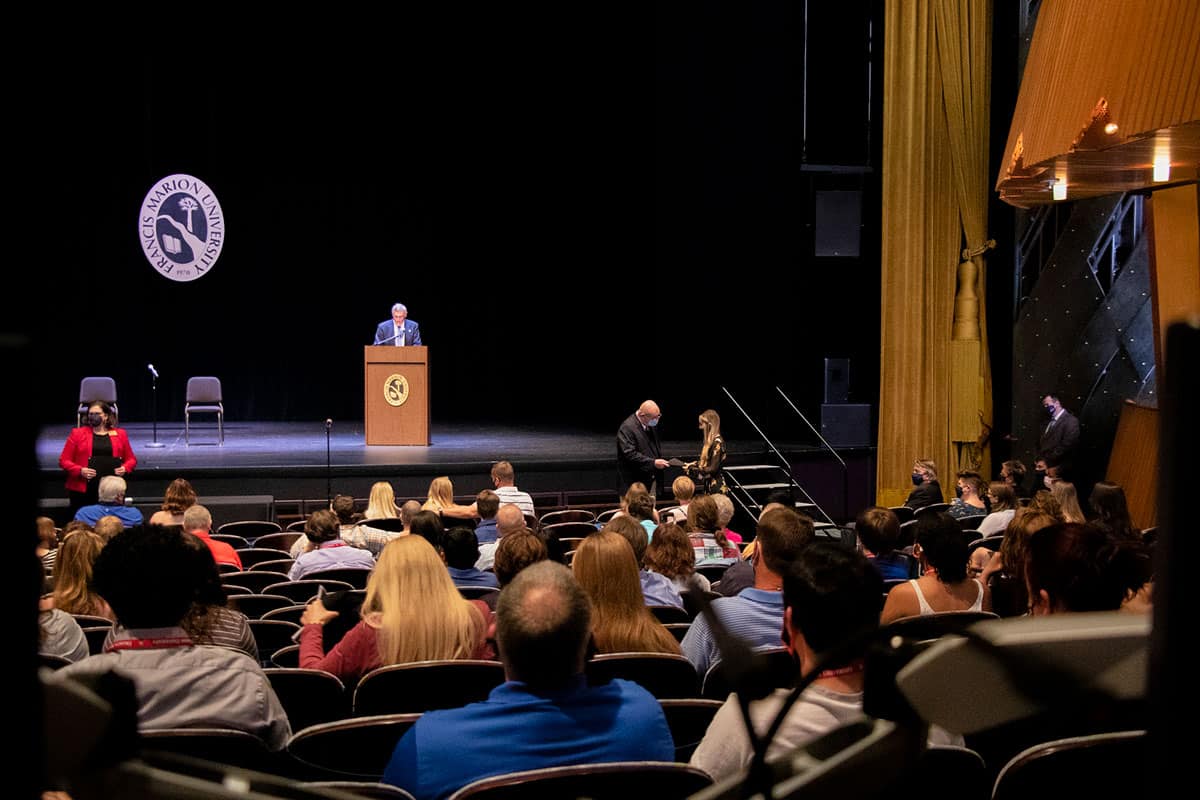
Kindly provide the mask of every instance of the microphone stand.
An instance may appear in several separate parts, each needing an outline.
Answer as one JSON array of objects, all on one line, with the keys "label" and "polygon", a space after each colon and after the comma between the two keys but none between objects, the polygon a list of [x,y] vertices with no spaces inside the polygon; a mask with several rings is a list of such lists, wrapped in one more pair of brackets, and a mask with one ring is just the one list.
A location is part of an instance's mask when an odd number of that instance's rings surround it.
[{"label": "microphone stand", "polygon": [[327,488],[327,503],[331,505],[332,499],[331,476],[331,446],[330,441],[332,425],[332,419],[328,417],[325,421],[326,439],[326,466]]},{"label": "microphone stand", "polygon": [[153,431],[153,441],[145,446],[149,448],[163,448],[165,445],[157,440],[157,382],[158,376],[157,372],[152,372],[152,409]]}]

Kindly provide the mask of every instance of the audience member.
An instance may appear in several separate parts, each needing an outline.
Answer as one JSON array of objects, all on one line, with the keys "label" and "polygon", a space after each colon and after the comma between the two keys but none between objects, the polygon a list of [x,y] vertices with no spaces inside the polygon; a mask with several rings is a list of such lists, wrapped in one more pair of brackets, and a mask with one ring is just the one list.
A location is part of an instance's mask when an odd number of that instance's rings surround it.
[{"label": "audience member", "polygon": [[46,575],[52,575],[58,548],[58,533],[53,521],[50,517],[40,516],[36,519],[38,542],[36,549],[36,553],[42,564],[43,570]]},{"label": "audience member", "polygon": [[96,522],[93,531],[106,543],[126,528],[121,519],[113,515],[106,515],[99,518]]},{"label": "audience member", "polygon": [[495,492],[488,490],[483,490],[477,496],[475,504],[476,514],[480,519],[475,528],[476,539],[479,544],[493,543],[497,541],[498,537],[496,516],[500,506],[500,498]]},{"label": "audience member", "polygon": [[689,505],[687,522],[690,540],[695,551],[695,557],[697,562],[715,559],[738,559],[741,551],[726,538],[723,527],[720,523],[717,503],[712,495],[705,495],[694,499]]},{"label": "audience member", "polygon": [[[752,648],[779,647],[783,613],[782,578],[803,549],[811,544],[814,534],[812,521],[790,509],[776,508],[764,513],[759,522],[753,561],[755,579],[753,587],[742,590],[736,597],[723,597],[712,601],[711,608],[731,634],[743,640]],[[720,654],[706,616],[699,616],[693,622],[682,642],[682,653],[695,667],[698,675],[704,676],[710,667],[720,660]]]},{"label": "audience member", "polygon": [[305,524],[305,535],[309,543],[309,550],[298,557],[287,574],[290,580],[300,580],[306,575],[324,570],[348,568],[370,570],[374,568],[376,562],[369,552],[348,546],[341,540],[337,517],[332,511],[319,510],[312,513]]},{"label": "audience member", "polygon": [[909,578],[911,566],[910,558],[905,554],[895,550],[901,535],[899,520],[896,513],[887,508],[876,506],[861,511],[855,520],[855,532],[863,548],[864,554],[879,573],[883,580],[897,580]]},{"label": "audience member", "polygon": [[309,603],[301,618],[300,667],[328,671],[351,685],[371,670],[383,665],[442,659],[490,658],[493,654],[486,637],[492,614],[484,602],[465,600],[454,585],[445,566],[434,547],[423,536],[413,535],[394,540],[383,549],[377,567],[368,581],[360,620],[327,655],[324,651],[322,627],[339,613],[327,610],[319,598]]},{"label": "audience member", "polygon": [[1017,499],[1026,499],[1032,496],[1033,489],[1030,488],[1027,482],[1027,469],[1024,463],[1019,460],[1010,460],[1003,462],[1000,473],[1001,481],[1010,486]]},{"label": "audience member", "polygon": [[942,493],[938,477],[935,461],[924,459],[914,461],[911,478],[914,488],[903,505],[916,509],[945,502]]},{"label": "audience member", "polygon": [[[61,657],[73,662],[81,660],[89,655],[89,646],[81,627],[69,613],[54,607],[52,598],[47,597],[40,600],[39,609],[38,653]],[[39,563],[38,570],[38,581],[44,580],[44,570]]]},{"label": "audience member", "polygon": [[687,508],[695,493],[695,483],[685,475],[680,475],[672,481],[671,489],[676,507],[660,514],[660,519],[662,523],[671,522],[682,523],[686,521]]},{"label": "audience member", "polygon": [[1064,521],[1062,509],[1058,500],[1049,489],[1041,489],[1034,494],[1030,501],[1028,508],[1032,509],[1038,512],[1052,517],[1057,521]]},{"label": "audience member", "polygon": [[235,566],[240,571],[244,567],[234,547],[226,542],[212,539],[211,534],[212,519],[211,514],[205,506],[198,504],[193,504],[184,512],[182,527],[183,531],[193,534],[205,544],[211,553],[216,564],[225,564]]},{"label": "audience member", "polygon": [[[497,614],[496,637],[508,681],[492,691],[487,700],[457,709],[426,712],[399,741],[384,776],[384,782],[406,789],[419,798],[441,798],[469,783],[483,777],[537,768],[618,761],[671,761],[674,757],[673,740],[659,703],[640,685],[618,679],[599,686],[588,686],[583,672],[591,628],[589,600],[565,566],[543,561],[521,571],[501,593]],[[470,757],[464,757],[464,743],[469,744]]]},{"label": "audience member", "polygon": [[[202,537],[192,534],[180,533],[190,551],[192,572],[188,583],[196,588],[192,607],[179,623],[195,644],[220,646],[244,652],[257,663],[261,660],[256,641],[245,614],[228,607],[227,596],[211,551]],[[108,635],[105,642],[106,651],[121,631],[119,624]],[[197,506],[192,506],[185,514],[191,514]]]},{"label": "audience member", "polygon": [[166,526],[183,526],[183,513],[198,501],[198,494],[187,479],[177,478],[167,486],[161,508],[150,517],[148,524]]},{"label": "audience member", "polygon": [[52,606],[70,614],[81,614],[114,618],[113,612],[104,598],[93,589],[93,565],[105,545],[101,537],[90,530],[76,530],[66,535],[60,546],[55,569],[55,587],[52,597]]},{"label": "audience member", "polygon": [[734,545],[741,545],[743,541],[743,536],[727,528],[735,513],[733,502],[727,494],[719,493],[711,495],[718,508],[718,528],[722,530],[727,540]]},{"label": "audience member", "polygon": [[444,521],[446,518],[461,519],[473,519],[474,511],[468,506],[457,505],[454,501],[454,495],[452,481],[446,476],[438,476],[432,480],[428,490],[427,500],[422,506],[422,510],[432,511],[442,516]]},{"label": "audience member", "polygon": [[649,541],[644,527],[629,516],[618,516],[610,520],[605,527],[604,531],[613,531],[623,536],[630,545],[639,568],[639,575],[645,605],[674,606],[684,608],[683,599],[669,578],[649,571],[644,568],[644,556]]},{"label": "audience member", "polygon": [[443,538],[443,555],[454,586],[500,588],[495,574],[477,569],[475,564],[479,557],[479,545],[474,532],[466,527],[456,527],[448,530]]},{"label": "audience member", "polygon": [[1107,481],[1096,482],[1089,498],[1089,506],[1096,516],[1095,522],[1107,529],[1119,539],[1141,540],[1141,533],[1133,524],[1128,508],[1125,492],[1119,484]]},{"label": "audience member", "polygon": [[1087,521],[1080,505],[1074,485],[1067,481],[1059,480],[1052,484],[1050,491],[1059,504],[1063,521],[1069,523],[1083,524]]},{"label": "audience member", "polygon": [[507,461],[498,461],[491,469],[491,476],[500,504],[514,504],[521,510],[522,514],[532,517],[536,516],[534,504],[530,495],[520,489],[514,484],[515,474],[512,464]]},{"label": "audience member", "polygon": [[496,515],[497,531],[497,541],[480,545],[480,556],[475,565],[477,569],[484,570],[491,569],[493,565],[496,551],[503,538],[511,534],[526,530],[524,515],[516,504],[506,503],[501,505]]},{"label": "audience member", "polygon": [[[720,581],[712,587],[718,593],[727,597],[735,597],[745,589],[753,586],[755,581],[755,572],[752,562],[757,543],[756,539],[745,546],[740,559],[734,561],[722,574]],[[790,491],[783,492],[773,491],[769,496],[777,499],[769,500],[763,507],[759,519],[770,511],[781,509],[794,511]]]},{"label": "audience member", "polygon": [[1054,524],[1059,520],[1030,507],[1017,510],[1005,533],[999,551],[992,555],[979,578],[986,590],[984,608],[1004,617],[1022,616],[1028,612],[1028,600],[1024,569],[1026,543],[1033,532]]},{"label": "audience member", "polygon": [[[340,537],[347,545],[368,551],[377,558],[384,546],[395,539],[408,535],[407,527],[411,524],[412,512],[407,515],[402,507],[399,517],[405,529],[400,531],[389,531],[372,525],[354,510],[354,500],[350,495],[339,494],[334,497],[331,503],[331,509],[338,518]],[[412,505],[419,510],[419,505],[414,501],[409,501]]]},{"label": "audience member", "polygon": [[108,515],[117,516],[126,528],[141,525],[143,521],[143,515],[137,508],[125,505],[126,483],[124,479],[114,474],[100,478],[98,492],[98,503],[79,508],[74,518],[94,526],[100,517]]},{"label": "audience member", "polygon": [[637,562],[629,542],[615,531],[605,530],[584,538],[576,551],[572,566],[574,576],[591,600],[593,639],[597,653],[642,652],[681,653],[678,641],[650,612],[643,599]]},{"label": "audience member", "polygon": [[646,491],[636,491],[642,484],[634,484],[627,493],[622,506],[626,513],[645,528],[648,538],[652,536],[657,524],[658,515],[656,511],[654,498]]},{"label": "audience member", "polygon": [[1030,536],[1025,549],[1025,574],[1031,614],[1038,615],[1072,612],[1116,610],[1143,589],[1149,577],[1148,554],[1140,542],[1119,539],[1100,526],[1074,523],[1059,523],[1036,531]]},{"label": "audience member", "polygon": [[540,537],[526,529],[508,535],[498,540],[494,555],[494,573],[501,587],[506,586],[522,570],[530,565],[549,558],[548,550]]},{"label": "audience member", "polygon": [[[796,661],[800,677],[811,675],[827,652],[852,637],[877,629],[883,581],[863,556],[832,543],[814,542],[799,552],[783,582],[782,640]],[[837,664],[823,664],[828,670],[814,679],[788,711],[766,754],[773,760],[863,714],[864,661],[857,659]],[[735,776],[751,764],[753,751],[737,696],[731,695],[717,712],[689,762],[719,781]],[[750,717],[758,736],[763,736],[792,690],[778,688],[771,696],[750,704]]]},{"label": "audience member", "polygon": [[881,624],[887,624],[897,619],[940,612],[965,610],[978,611],[983,609],[984,589],[980,581],[968,577],[966,572],[968,561],[967,545],[957,522],[946,513],[927,513],[920,516],[915,527],[915,542],[912,553],[920,563],[921,577],[896,586],[888,594],[881,617]]},{"label": "audience member", "polygon": [[695,559],[694,550],[689,539],[682,526],[672,522],[666,522],[657,528],[654,536],[647,546],[644,556],[644,566],[650,571],[668,578],[680,594],[691,590],[711,591],[710,582],[705,576],[695,571]]},{"label": "audience member", "polygon": [[957,477],[956,484],[956,497],[952,500],[946,513],[954,519],[988,514],[988,510],[982,495],[985,488],[983,480],[976,472],[960,472]]},{"label": "audience member", "polygon": [[1015,512],[1016,506],[1016,496],[1011,486],[1003,481],[993,481],[988,486],[987,497],[990,504],[991,512],[978,526],[979,536],[984,537],[1002,534],[1007,527]]},{"label": "audience member", "polygon": [[364,515],[364,521],[387,518],[396,518],[398,514],[395,502],[394,492],[390,483],[386,481],[379,481],[373,484],[369,494],[368,505]]},{"label": "audience member", "polygon": [[95,562],[95,589],[109,601],[121,626],[108,651],[62,668],[50,680],[100,675],[112,671],[133,681],[139,708],[139,729],[214,727],[242,730],[260,736],[273,751],[282,749],[291,734],[287,716],[260,666],[244,653],[217,646],[195,645],[180,623],[193,607],[198,591],[197,554],[203,552],[199,544],[191,544],[177,531],[153,527],[143,531],[123,531],[106,546]]}]

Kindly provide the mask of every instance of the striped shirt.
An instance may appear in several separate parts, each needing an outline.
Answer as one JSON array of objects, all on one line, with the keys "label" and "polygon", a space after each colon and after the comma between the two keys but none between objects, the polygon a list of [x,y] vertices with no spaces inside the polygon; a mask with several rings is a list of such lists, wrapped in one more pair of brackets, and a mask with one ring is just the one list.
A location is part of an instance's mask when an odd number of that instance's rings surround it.
[{"label": "striped shirt", "polygon": [[[714,599],[711,606],[730,634],[740,639],[753,649],[782,646],[781,634],[784,614],[783,592],[747,588],[735,597]],[[681,644],[682,654],[693,664],[699,676],[704,677],[709,668],[720,661],[720,655],[706,617],[701,615],[694,619]]]},{"label": "striped shirt", "polygon": [[[250,656],[255,662],[259,662],[259,652],[246,615],[233,609],[222,606],[207,606],[203,617],[200,621],[201,633],[192,640],[199,645],[213,645],[240,651]],[[124,629],[119,625],[115,624],[106,637],[103,650],[107,651],[110,645]]]},{"label": "striped shirt", "polygon": [[524,515],[535,516],[534,504],[531,497],[528,493],[521,491],[514,486],[499,487],[494,490],[499,499],[501,505],[510,503],[518,506]]}]

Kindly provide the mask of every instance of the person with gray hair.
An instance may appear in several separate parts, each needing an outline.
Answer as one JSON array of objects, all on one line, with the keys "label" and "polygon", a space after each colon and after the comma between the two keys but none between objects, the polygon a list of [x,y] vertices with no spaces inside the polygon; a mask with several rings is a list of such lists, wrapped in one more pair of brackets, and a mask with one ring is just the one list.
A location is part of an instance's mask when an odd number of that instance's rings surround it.
[{"label": "person with gray hair", "polygon": [[[422,798],[443,798],[470,782],[489,776],[549,767],[622,761],[673,761],[675,747],[660,704],[642,686],[620,679],[588,687],[584,672],[591,627],[591,603],[566,566],[545,560],[524,568],[503,590],[497,607],[496,638],[507,681],[489,694],[487,700],[456,709],[426,712],[398,742],[382,780]],[[463,741],[470,741],[471,758],[462,758]]]},{"label": "person with gray hair", "polygon": [[400,346],[421,346],[422,342],[418,323],[407,319],[407,309],[405,305],[397,302],[391,308],[391,319],[380,323],[376,328],[373,345]]},{"label": "person with gray hair", "polygon": [[204,543],[212,553],[215,563],[219,565],[224,564],[236,566],[240,572],[244,567],[234,547],[226,542],[211,539],[212,515],[204,505],[196,504],[186,509],[183,515],[183,531],[194,535]]},{"label": "person with gray hair", "polygon": [[125,528],[142,525],[144,520],[142,512],[134,507],[125,505],[125,496],[127,485],[124,479],[114,474],[100,478],[98,489],[98,500],[97,504],[82,506],[76,513],[74,519],[85,522],[93,527],[101,517],[110,515],[118,517]]}]

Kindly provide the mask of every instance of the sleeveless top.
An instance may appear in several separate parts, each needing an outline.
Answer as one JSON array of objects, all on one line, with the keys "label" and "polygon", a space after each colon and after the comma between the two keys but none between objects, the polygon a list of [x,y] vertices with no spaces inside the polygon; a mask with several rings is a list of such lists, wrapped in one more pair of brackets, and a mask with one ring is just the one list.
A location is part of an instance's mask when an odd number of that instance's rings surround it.
[{"label": "sleeveless top", "polygon": [[[919,604],[921,615],[930,615],[936,613],[928,603],[922,592],[917,580],[914,579],[909,581],[915,591]],[[976,579],[972,579],[977,585],[978,593],[974,603],[965,611],[981,611],[984,592],[982,584]]]}]

